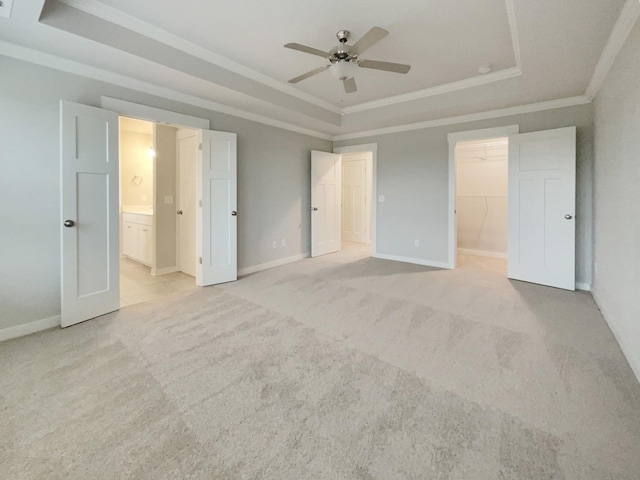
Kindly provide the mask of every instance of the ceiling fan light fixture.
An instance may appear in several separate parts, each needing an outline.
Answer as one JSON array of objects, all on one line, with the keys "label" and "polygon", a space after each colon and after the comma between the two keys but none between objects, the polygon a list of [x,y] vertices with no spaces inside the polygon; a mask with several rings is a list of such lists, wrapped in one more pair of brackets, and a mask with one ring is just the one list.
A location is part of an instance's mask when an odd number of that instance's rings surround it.
[{"label": "ceiling fan light fixture", "polygon": [[343,80],[354,76],[357,68],[357,63],[342,60],[335,63],[330,67],[330,71],[335,78],[339,80]]}]

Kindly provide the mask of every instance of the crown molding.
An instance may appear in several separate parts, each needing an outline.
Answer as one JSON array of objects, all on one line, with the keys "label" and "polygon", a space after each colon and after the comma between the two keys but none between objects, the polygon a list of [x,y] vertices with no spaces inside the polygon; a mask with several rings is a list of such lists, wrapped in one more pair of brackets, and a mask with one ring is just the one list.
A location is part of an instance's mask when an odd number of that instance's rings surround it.
[{"label": "crown molding", "polygon": [[266,75],[260,73],[212,51],[188,41],[183,38],[94,0],[56,0],[68,6],[140,34],[164,44],[169,45],[201,59],[287,94],[335,113],[341,113],[341,108],[297,89]]},{"label": "crown molding", "polygon": [[640,2],[637,0],[627,0],[615,25],[607,43],[596,66],[594,73],[584,95],[592,101],[595,97],[604,83],[609,72],[637,21],[640,16]]},{"label": "crown molding", "polygon": [[519,67],[513,67],[503,70],[437,86],[404,94],[389,97],[348,107],[343,108],[341,113],[344,115],[379,108],[444,94],[479,86],[521,76],[522,72]]},{"label": "crown molding", "polygon": [[388,134],[459,124],[482,120],[504,117],[573,106],[589,104],[591,100],[584,96],[576,96],[567,98],[512,107],[477,113],[432,120],[391,127],[334,136],[332,141],[341,141]]},{"label": "crown molding", "polygon": [[0,54],[9,57],[61,71],[73,74],[156,96],[176,101],[185,104],[241,118],[263,124],[327,140],[332,140],[332,135],[280,121],[215,102],[190,95],[171,89],[94,67],[78,62],[0,40]]}]

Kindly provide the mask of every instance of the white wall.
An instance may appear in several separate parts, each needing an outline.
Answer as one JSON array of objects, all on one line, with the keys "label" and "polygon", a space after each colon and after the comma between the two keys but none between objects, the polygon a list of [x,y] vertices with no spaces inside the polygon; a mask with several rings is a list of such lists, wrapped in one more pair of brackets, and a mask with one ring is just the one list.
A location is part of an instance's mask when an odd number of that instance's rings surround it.
[{"label": "white wall", "polygon": [[505,138],[502,143],[490,148],[485,148],[482,142],[459,142],[456,148],[456,209],[457,231],[457,247],[478,254],[493,254],[506,257],[507,248],[508,145]]},{"label": "white wall", "polygon": [[[59,99],[63,99],[100,107],[102,95],[209,119],[212,129],[238,133],[238,262],[240,269],[309,252],[310,245],[310,149],[332,151],[332,142],[292,132],[168,100],[0,56],[0,160],[0,190],[3,200],[0,204],[0,263],[2,267],[0,278],[0,330],[59,315],[60,311],[60,234]],[[272,248],[272,240],[286,238],[286,247]]]},{"label": "white wall", "polygon": [[595,219],[594,226],[596,271],[594,277],[594,296],[636,375],[640,380],[640,137],[640,23],[637,23],[595,100]]},{"label": "white wall", "polygon": [[[385,203],[378,203],[377,234],[377,249],[379,254],[412,258],[422,262],[438,265],[446,264],[448,260],[448,187],[449,149],[447,134],[457,132],[519,124],[521,133],[571,126],[577,126],[577,166],[576,265],[577,283],[591,284],[592,261],[592,204],[593,128],[592,105],[583,105],[448,126],[389,134],[336,142],[334,147],[377,142],[377,195],[385,195]],[[420,247],[414,247],[414,239],[420,239]]]},{"label": "white wall", "polygon": [[[126,207],[138,207],[145,206],[150,208],[153,204],[153,158],[148,156],[149,149],[153,144],[152,135],[128,131],[120,129],[120,186],[121,206]],[[137,178],[135,183],[133,178],[138,176],[141,180]]]}]

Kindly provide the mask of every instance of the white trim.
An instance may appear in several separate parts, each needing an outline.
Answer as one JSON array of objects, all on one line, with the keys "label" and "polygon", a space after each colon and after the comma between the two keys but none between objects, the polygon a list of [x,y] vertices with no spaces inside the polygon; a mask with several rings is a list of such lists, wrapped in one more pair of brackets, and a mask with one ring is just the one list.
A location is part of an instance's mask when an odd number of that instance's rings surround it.
[{"label": "white trim", "polygon": [[576,282],[576,288],[577,290],[591,292],[591,285],[590,283],[580,282]]},{"label": "white trim", "polygon": [[507,259],[507,255],[506,253],[486,251],[460,248],[457,248],[457,252],[463,254],[479,256],[495,258],[503,259]]},{"label": "white trim", "polygon": [[59,0],[63,3],[71,7],[147,37],[177,49],[242,76],[327,110],[334,113],[340,113],[340,108],[330,103],[292,87],[285,83],[251,69],[232,60],[188,41],[183,38],[94,0]]},{"label": "white trim", "polygon": [[177,266],[174,266],[170,267],[166,267],[158,269],[154,268],[152,268],[150,274],[153,276],[160,276],[172,273],[178,272],[179,268]]},{"label": "white trim", "polygon": [[145,120],[155,123],[167,123],[179,128],[183,127],[191,129],[210,129],[210,121],[207,119],[178,113],[149,106],[105,96],[101,96],[101,108],[117,112],[122,116]]},{"label": "white trim", "polygon": [[77,75],[148,94],[219,113],[227,114],[232,116],[326,140],[333,140],[332,135],[291,124],[261,115],[252,113],[212,101],[204,99],[122,75],[42,52],[0,40],[0,54],[9,57],[61,71]]},{"label": "white trim", "polygon": [[573,97],[501,109],[476,113],[420,122],[397,126],[334,136],[332,141],[337,141],[348,140],[381,135],[452,125],[497,118],[573,106],[584,105],[591,103],[589,99],[584,96]]},{"label": "white trim", "polygon": [[389,255],[378,253],[372,256],[376,258],[395,261],[420,265],[438,268],[445,269],[450,269],[446,263],[414,258],[410,257],[406,257],[393,255]]},{"label": "white trim", "polygon": [[0,342],[28,335],[52,328],[60,327],[61,323],[61,315],[51,317],[40,320],[11,327],[0,330]]},{"label": "white trim", "polygon": [[309,252],[288,257],[283,258],[257,265],[244,268],[238,270],[238,277],[244,276],[255,273],[261,271],[281,266],[301,260],[310,256]]},{"label": "white trim", "polygon": [[365,144],[333,148],[333,153],[341,154],[365,152],[371,152],[372,156],[372,171],[371,186],[372,190],[371,199],[371,234],[372,256],[375,256],[377,251],[377,169],[377,155],[378,143],[368,143],[370,144]]},{"label": "white trim", "polygon": [[640,2],[637,0],[627,0],[614,27],[607,43],[602,53],[590,82],[586,90],[585,95],[588,99],[593,100],[602,86],[609,72],[637,21],[640,15]]},{"label": "white trim", "polygon": [[514,0],[506,0],[506,7],[511,37],[513,49],[516,65],[520,68],[522,64],[521,59],[521,51],[519,38],[517,28],[517,22],[516,18]]},{"label": "white trim", "polygon": [[627,343],[626,337],[621,330],[619,325],[614,319],[616,317],[602,301],[601,301],[597,289],[591,292],[596,304],[600,310],[603,317],[607,323],[618,343],[637,380],[640,382],[640,359],[636,355],[636,349]]},{"label": "white trim", "polygon": [[448,189],[449,194],[448,199],[448,268],[455,269],[456,265],[457,235],[456,209],[456,159],[455,148],[457,143],[461,141],[476,140],[501,137],[507,137],[520,133],[520,128],[518,124],[499,127],[480,129],[468,131],[454,132],[448,134],[449,150],[449,157],[448,172],[449,176]]},{"label": "white trim", "polygon": [[375,109],[386,106],[398,104],[453,92],[517,77],[522,75],[522,71],[517,67],[512,67],[503,70],[462,80],[415,91],[404,94],[392,96],[343,108],[342,113],[343,115]]}]

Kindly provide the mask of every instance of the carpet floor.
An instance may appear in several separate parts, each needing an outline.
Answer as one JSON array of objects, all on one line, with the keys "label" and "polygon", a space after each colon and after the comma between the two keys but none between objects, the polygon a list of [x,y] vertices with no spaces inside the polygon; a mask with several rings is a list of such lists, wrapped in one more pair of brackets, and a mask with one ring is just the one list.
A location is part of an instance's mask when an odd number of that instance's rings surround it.
[{"label": "carpet floor", "polygon": [[507,280],[500,268],[482,268],[471,262],[452,272],[370,258],[357,247],[340,253],[303,261],[247,276],[232,284],[173,292],[162,300],[138,304],[67,329],[55,329],[0,344],[0,477],[8,479],[488,479],[637,480],[640,476],[640,387],[590,295]]}]

